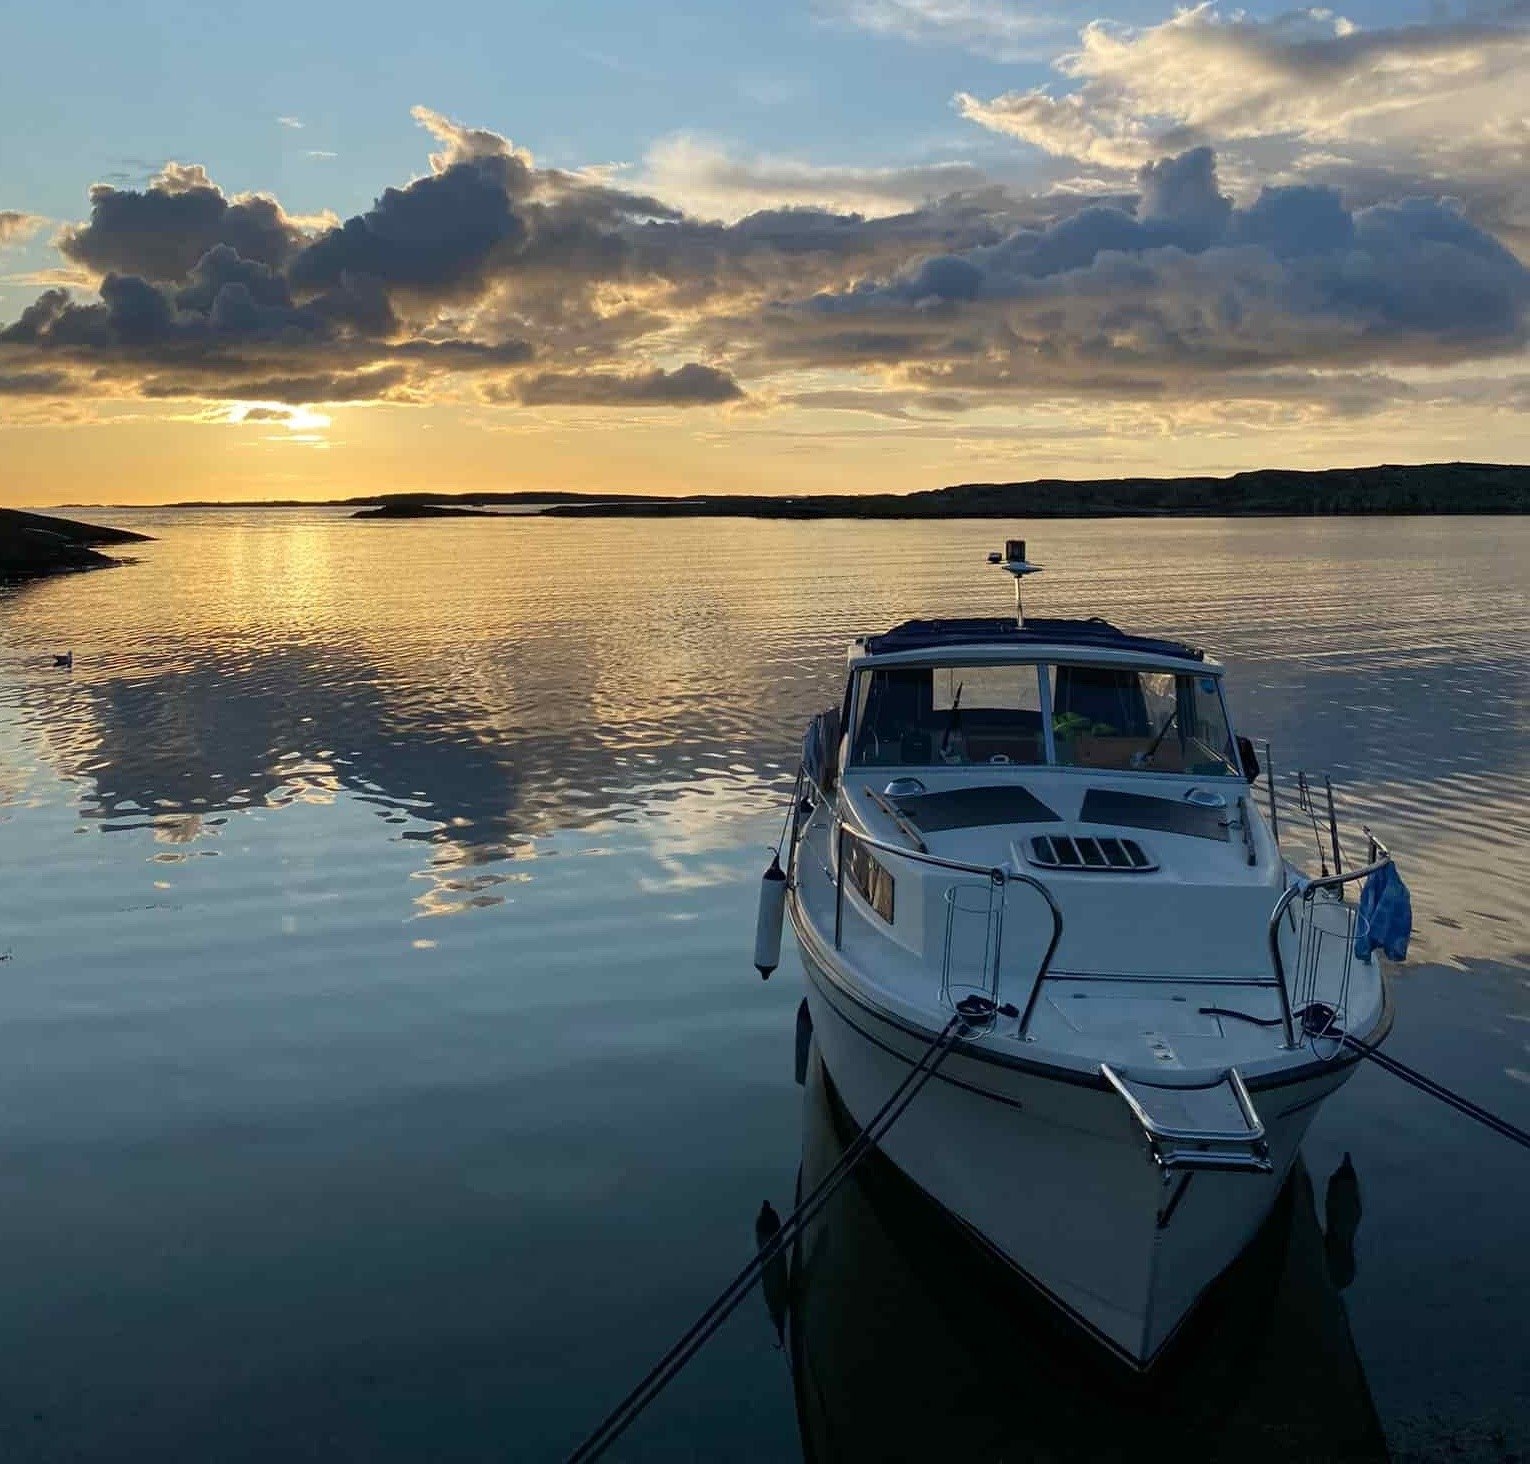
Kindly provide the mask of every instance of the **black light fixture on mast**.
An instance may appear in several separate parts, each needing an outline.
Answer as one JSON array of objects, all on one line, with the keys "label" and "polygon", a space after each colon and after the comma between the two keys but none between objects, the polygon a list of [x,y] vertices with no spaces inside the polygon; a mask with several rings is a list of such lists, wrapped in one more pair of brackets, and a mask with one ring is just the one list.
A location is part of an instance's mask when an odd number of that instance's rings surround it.
[{"label": "black light fixture on mast", "polygon": [[1002,554],[998,552],[989,553],[988,563],[998,565],[1015,578],[1015,613],[1017,626],[1024,628],[1024,618],[1021,594],[1021,581],[1025,575],[1039,572],[1043,566],[1030,563],[1026,557],[1026,542],[1022,540],[1007,540]]}]

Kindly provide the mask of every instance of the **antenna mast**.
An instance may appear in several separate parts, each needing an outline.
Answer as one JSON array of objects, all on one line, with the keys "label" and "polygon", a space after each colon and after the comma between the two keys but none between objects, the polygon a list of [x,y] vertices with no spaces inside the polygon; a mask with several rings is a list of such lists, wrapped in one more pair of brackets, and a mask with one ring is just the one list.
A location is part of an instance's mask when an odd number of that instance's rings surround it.
[{"label": "antenna mast", "polygon": [[1030,563],[1026,557],[1026,544],[1024,540],[1007,540],[1002,553],[994,552],[989,554],[987,562],[1000,566],[1015,579],[1015,615],[1018,628],[1024,628],[1024,616],[1021,593],[1023,576],[1041,571],[1042,566]]}]

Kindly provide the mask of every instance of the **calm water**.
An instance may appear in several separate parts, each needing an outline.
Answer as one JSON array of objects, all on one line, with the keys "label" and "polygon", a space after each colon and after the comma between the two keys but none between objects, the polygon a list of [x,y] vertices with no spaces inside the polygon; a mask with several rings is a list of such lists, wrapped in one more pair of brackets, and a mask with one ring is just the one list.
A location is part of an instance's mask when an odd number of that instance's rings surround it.
[{"label": "calm water", "polygon": [[[822,1096],[793,1082],[796,959],[763,985],[749,966],[755,892],[807,715],[837,697],[846,638],[915,613],[1002,613],[1009,587],[981,563],[1009,525],[483,522],[358,523],[321,511],[105,514],[159,536],[133,567],[0,593],[0,1458],[557,1458],[605,1411],[749,1254],[761,1201],[789,1210],[799,1167],[826,1140]],[[824,1265],[805,1271],[794,1350],[755,1296],[622,1444],[619,1457],[737,1459],[880,1456],[1115,1457],[1132,1437],[1217,1459],[1276,1445],[1331,1391],[1335,1408],[1296,1452],[1413,1457],[1522,1457],[1530,1448],[1530,1165],[1522,1153],[1375,1071],[1363,1071],[1317,1119],[1284,1221],[1238,1305],[1240,1366],[1193,1363],[1156,1415],[1042,1342],[1048,1324],[980,1277],[929,1260],[947,1245],[904,1194],[870,1174],[825,1221]],[[1504,519],[1030,525],[1043,576],[1027,603],[1201,639],[1227,660],[1243,729],[1273,738],[1278,766],[1332,770],[1344,803],[1391,841],[1413,889],[1419,924],[1391,1051],[1530,1125],[1530,523]],[[53,670],[48,653],[73,647],[74,672]],[[1312,847],[1288,809],[1287,848]]]}]

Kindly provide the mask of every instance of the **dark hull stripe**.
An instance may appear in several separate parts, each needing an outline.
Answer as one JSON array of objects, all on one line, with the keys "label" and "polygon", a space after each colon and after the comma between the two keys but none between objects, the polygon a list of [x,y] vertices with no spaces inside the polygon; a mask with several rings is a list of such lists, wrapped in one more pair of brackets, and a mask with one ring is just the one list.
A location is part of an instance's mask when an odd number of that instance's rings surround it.
[{"label": "dark hull stripe", "polygon": [[[881,1040],[846,1011],[829,987],[822,981],[815,978],[813,967],[807,974],[825,1000],[834,1010],[837,1016],[869,1043],[911,1068],[917,1061]],[[960,1089],[987,1100],[1022,1111],[1025,1105],[1016,1100],[964,1081],[937,1069],[932,1080]]]}]

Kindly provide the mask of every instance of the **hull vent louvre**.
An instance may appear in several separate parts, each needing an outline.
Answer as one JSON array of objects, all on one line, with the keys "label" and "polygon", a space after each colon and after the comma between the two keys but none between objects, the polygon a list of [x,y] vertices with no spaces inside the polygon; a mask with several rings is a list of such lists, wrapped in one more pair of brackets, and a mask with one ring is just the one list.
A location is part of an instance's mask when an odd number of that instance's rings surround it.
[{"label": "hull vent louvre", "polygon": [[1027,855],[1031,863],[1047,869],[1107,872],[1116,873],[1152,871],[1158,867],[1135,840],[1111,836],[1071,836],[1055,834],[1034,836],[1027,842]]}]

